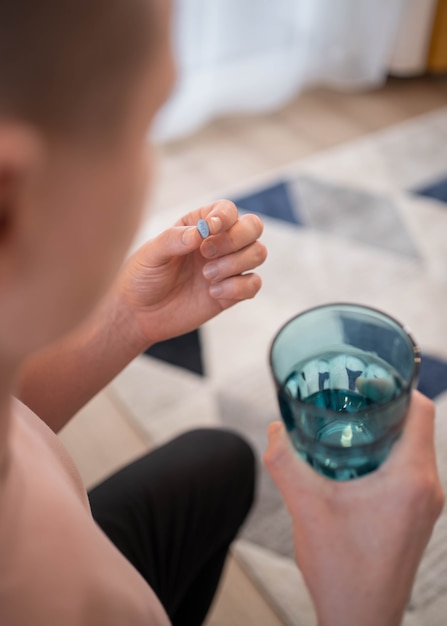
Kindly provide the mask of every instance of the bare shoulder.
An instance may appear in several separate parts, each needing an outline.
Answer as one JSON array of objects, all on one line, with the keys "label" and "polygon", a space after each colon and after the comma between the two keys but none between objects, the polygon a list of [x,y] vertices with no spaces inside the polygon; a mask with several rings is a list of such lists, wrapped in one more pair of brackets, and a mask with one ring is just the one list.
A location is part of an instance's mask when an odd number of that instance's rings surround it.
[{"label": "bare shoulder", "polygon": [[167,625],[167,619],[158,601],[149,586],[109,541],[93,521],[88,505],[79,492],[73,479],[59,455],[48,443],[47,431],[32,416],[19,409],[12,417],[9,437],[10,459],[0,510],[0,602],[5,623],[39,626],[47,623],[105,626],[121,623]]}]

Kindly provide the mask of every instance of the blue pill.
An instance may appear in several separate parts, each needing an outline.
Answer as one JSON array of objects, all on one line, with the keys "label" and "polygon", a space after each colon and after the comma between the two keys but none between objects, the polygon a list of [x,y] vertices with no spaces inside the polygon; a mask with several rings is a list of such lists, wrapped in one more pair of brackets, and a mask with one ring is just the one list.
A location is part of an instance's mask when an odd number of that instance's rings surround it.
[{"label": "blue pill", "polygon": [[209,236],[210,233],[208,224],[207,224],[206,220],[202,219],[200,219],[197,224],[197,228],[200,235],[203,239]]}]

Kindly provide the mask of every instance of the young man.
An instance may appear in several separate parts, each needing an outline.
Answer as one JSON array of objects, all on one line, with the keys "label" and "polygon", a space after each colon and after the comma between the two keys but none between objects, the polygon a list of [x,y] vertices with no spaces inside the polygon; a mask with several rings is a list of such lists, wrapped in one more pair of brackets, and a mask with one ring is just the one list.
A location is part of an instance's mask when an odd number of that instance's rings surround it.
[{"label": "young man", "polygon": [[[90,494],[92,514],[105,532],[94,523],[78,473],[53,433],[134,357],[151,343],[189,331],[229,306],[257,294],[261,280],[250,271],[265,259],[265,248],[257,241],[263,226],[256,216],[238,217],[236,207],[225,200],[197,210],[139,250],[116,275],[138,223],[147,162],[144,157],[147,127],[172,86],[172,64],[168,43],[168,16],[162,0],[4,0],[0,4],[0,623],[4,626],[138,626],[193,625],[202,623],[216,587],[228,547],[249,509],[253,495],[253,456],[247,445],[232,433],[204,430],[186,434],[113,476]],[[415,393],[404,435],[381,470],[351,483],[339,484],[317,475],[292,453],[280,423],[272,425],[266,462],[286,501],[295,529],[297,558],[315,602],[321,626],[394,626],[399,624],[417,565],[443,501],[433,454],[433,409],[430,403]],[[195,227],[199,219],[206,219],[212,235],[203,241]],[[24,403],[11,399],[17,393]]]},{"label": "young man", "polygon": [[[168,40],[168,14],[164,0],[2,0],[0,7],[0,623],[4,626],[153,626],[202,624],[211,601],[230,545],[249,509],[253,498],[254,458],[246,442],[230,432],[201,430],[188,433],[119,472],[90,493],[91,510],[79,476],[54,433],[130,361],[152,343],[187,332],[236,302],[255,296],[261,279],[250,271],[266,258],[265,247],[257,241],[263,225],[255,215],[239,217],[235,205],[223,200],[194,211],[138,251],[117,274],[139,222],[147,173],[146,136],[152,119],[172,87],[173,72]],[[195,227],[199,219],[206,220],[212,235],[203,240]]]}]

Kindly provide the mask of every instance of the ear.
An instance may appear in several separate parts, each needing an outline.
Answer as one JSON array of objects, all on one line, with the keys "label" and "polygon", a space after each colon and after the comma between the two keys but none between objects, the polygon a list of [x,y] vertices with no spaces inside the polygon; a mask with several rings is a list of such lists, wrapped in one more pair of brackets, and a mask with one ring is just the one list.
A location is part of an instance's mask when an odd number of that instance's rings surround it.
[{"label": "ear", "polygon": [[32,234],[37,233],[34,202],[35,194],[45,164],[46,146],[43,137],[31,127],[15,123],[8,123],[0,119],[0,356],[7,354],[22,358],[26,351],[33,348],[29,315],[35,301],[30,295],[30,276],[34,266],[33,261]]},{"label": "ear", "polygon": [[23,214],[28,208],[27,192],[36,174],[41,157],[43,144],[38,134],[29,126],[13,123],[0,122],[0,291],[2,280],[11,268],[14,252],[13,248],[19,234],[19,227],[23,222]]}]

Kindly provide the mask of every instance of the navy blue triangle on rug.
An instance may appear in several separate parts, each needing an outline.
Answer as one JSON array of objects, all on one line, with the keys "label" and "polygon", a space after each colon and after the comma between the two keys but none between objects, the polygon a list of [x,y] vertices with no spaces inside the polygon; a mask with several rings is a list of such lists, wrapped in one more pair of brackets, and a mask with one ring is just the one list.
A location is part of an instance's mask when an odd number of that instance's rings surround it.
[{"label": "navy blue triangle on rug", "polygon": [[440,395],[447,390],[447,363],[445,360],[422,353],[422,358],[419,378],[418,389],[425,395],[431,399],[434,400]]},{"label": "navy blue triangle on rug", "polygon": [[265,187],[248,195],[235,198],[233,200],[236,205],[241,211],[259,214],[284,221],[296,225],[305,225],[299,213],[298,207],[294,203],[290,193],[288,183],[281,181],[281,182]]},{"label": "navy blue triangle on rug", "polygon": [[155,344],[145,351],[146,356],[152,357],[185,369],[201,376],[205,376],[205,370],[202,355],[202,347],[201,343],[200,328],[189,333]]},{"label": "navy blue triangle on rug", "polygon": [[447,177],[443,177],[443,178],[436,180],[429,184],[421,188],[414,190],[413,193],[433,199],[437,200],[443,203],[447,203]]}]

